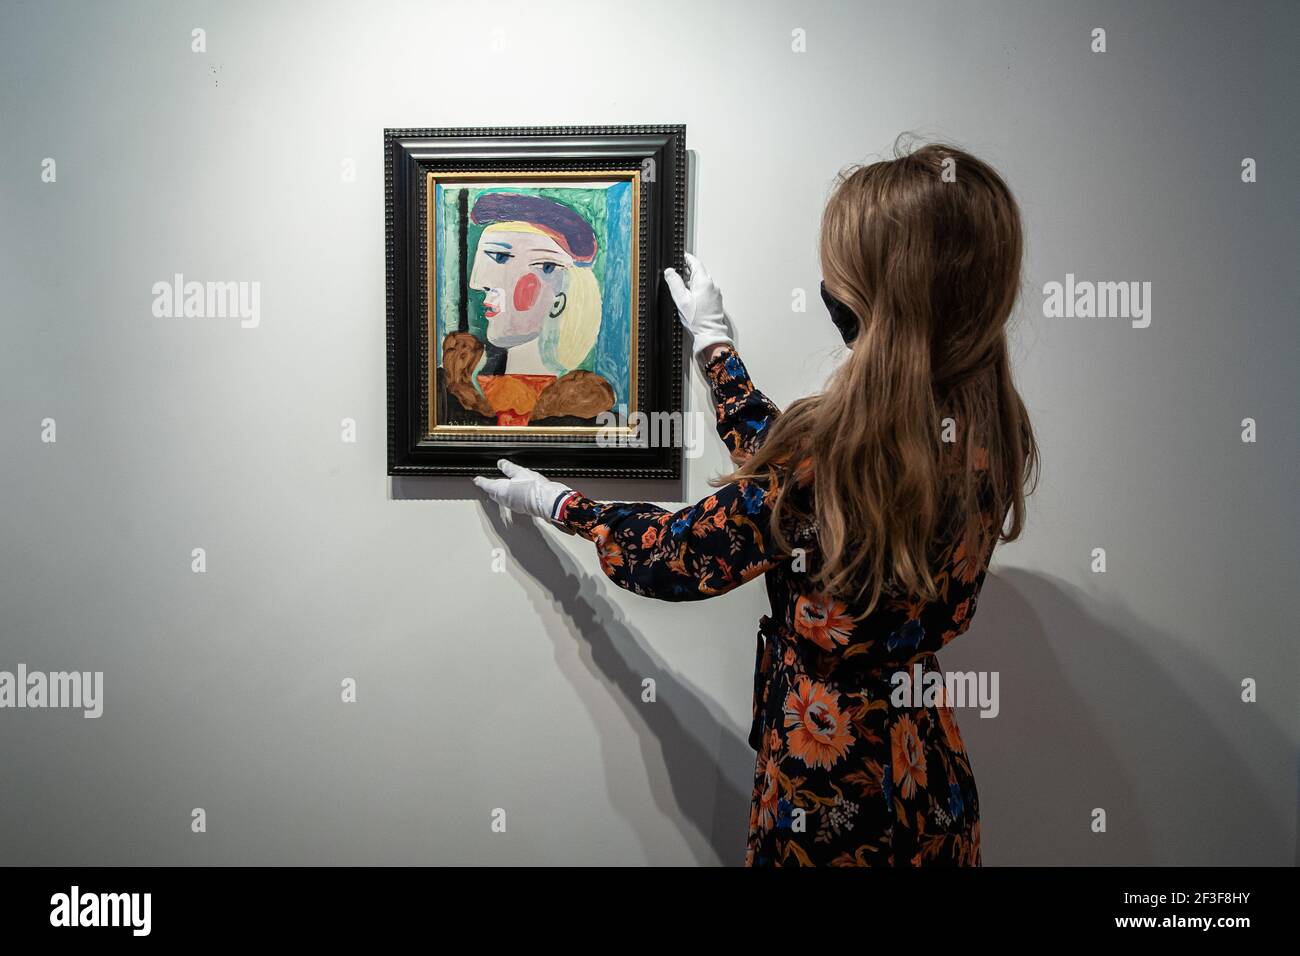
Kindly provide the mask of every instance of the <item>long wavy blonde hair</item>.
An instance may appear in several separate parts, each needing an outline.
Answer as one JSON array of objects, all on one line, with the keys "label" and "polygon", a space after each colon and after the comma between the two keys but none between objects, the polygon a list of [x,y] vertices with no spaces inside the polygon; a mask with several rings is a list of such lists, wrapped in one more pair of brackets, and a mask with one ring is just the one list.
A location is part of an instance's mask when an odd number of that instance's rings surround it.
[{"label": "long wavy blonde hair", "polygon": [[[1018,206],[1002,178],[990,166],[952,145],[931,144],[888,160],[841,171],[822,217],[819,255],[826,289],[855,313],[860,326],[849,355],[821,393],[795,402],[774,421],[761,447],[723,482],[790,471],[790,463],[811,462],[819,559],[813,578],[820,587],[871,612],[887,589],[936,600],[935,544],[958,536],[983,559],[997,541],[1018,538],[1025,521],[1025,498],[1038,476],[1038,450],[1025,407],[1013,383],[1005,330],[1020,289],[1023,236]],[[775,481],[773,533],[780,547],[789,550],[790,481]]]}]

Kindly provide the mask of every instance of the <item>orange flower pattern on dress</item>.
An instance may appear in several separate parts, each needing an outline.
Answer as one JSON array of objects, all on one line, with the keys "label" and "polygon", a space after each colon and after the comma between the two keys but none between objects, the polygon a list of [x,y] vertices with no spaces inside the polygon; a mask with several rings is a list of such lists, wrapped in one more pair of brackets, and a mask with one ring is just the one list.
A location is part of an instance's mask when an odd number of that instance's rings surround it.
[{"label": "orange flower pattern on dress", "polygon": [[811,597],[799,595],[794,611],[794,627],[799,634],[827,651],[833,650],[836,645],[843,645],[849,641],[853,628],[853,623],[843,603],[820,594]]},{"label": "orange flower pattern on dress", "polygon": [[908,715],[903,715],[891,728],[891,742],[893,782],[904,799],[913,798],[918,787],[925,788],[927,781],[927,773],[923,750],[917,728]]},{"label": "orange flower pattern on dress", "polygon": [[[792,474],[780,472],[727,484],[696,504],[673,512],[649,503],[595,501],[579,494],[568,497],[557,520],[595,544],[603,573],[618,586],[641,595],[671,601],[694,601],[724,593],[764,575],[773,611],[761,619],[755,647],[752,721],[748,739],[756,754],[744,864],[750,866],[821,865],[848,866],[980,866],[979,795],[951,702],[895,704],[893,674],[940,671],[936,652],[971,626],[995,539],[936,541],[931,564],[940,597],[931,603],[914,595],[888,593],[872,614],[855,621],[861,610],[811,587],[818,560],[811,459],[802,458]],[[723,349],[707,368],[717,407],[717,430],[737,465],[757,450],[779,410],[753,385],[735,350]],[[773,539],[769,501],[785,485],[796,514],[787,532],[788,554]],[[985,530],[998,525],[994,514],[983,514]],[[979,454],[975,463],[987,466],[987,455]]]},{"label": "orange flower pattern on dress", "polygon": [[784,707],[785,726],[789,732],[787,737],[790,753],[810,768],[822,767],[828,769],[845,756],[852,741],[852,733],[847,729],[845,716],[840,709],[836,695],[825,685],[814,683],[805,676],[800,676],[796,688],[787,696]]}]

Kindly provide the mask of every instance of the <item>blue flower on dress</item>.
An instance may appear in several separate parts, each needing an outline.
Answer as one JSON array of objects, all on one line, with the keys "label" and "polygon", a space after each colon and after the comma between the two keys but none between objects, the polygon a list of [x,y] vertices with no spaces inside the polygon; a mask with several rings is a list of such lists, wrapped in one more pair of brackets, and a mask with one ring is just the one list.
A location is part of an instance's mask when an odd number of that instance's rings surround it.
[{"label": "blue flower on dress", "polygon": [[781,829],[790,829],[792,825],[792,813],[793,805],[787,798],[780,798],[778,801],[778,811],[776,824],[776,828]]},{"label": "blue flower on dress", "polygon": [[964,806],[960,786],[956,783],[950,783],[949,788],[949,815],[955,819],[961,816]]},{"label": "blue flower on dress", "polygon": [[908,621],[899,629],[891,634],[886,642],[886,648],[891,651],[897,650],[902,648],[913,649],[917,648],[925,635],[925,631],[918,618]]},{"label": "blue flower on dress", "polygon": [[675,520],[671,523],[670,529],[672,534],[678,535],[690,529],[693,523],[695,516],[695,508],[693,507],[682,517]]},{"label": "blue flower on dress", "polygon": [[747,514],[752,515],[756,513],[762,508],[765,496],[765,490],[760,486],[751,482],[746,487],[742,495],[742,501]]},{"label": "blue flower on dress", "polygon": [[735,353],[732,353],[725,358],[723,363],[725,371],[730,377],[737,378],[745,374],[743,367]]}]

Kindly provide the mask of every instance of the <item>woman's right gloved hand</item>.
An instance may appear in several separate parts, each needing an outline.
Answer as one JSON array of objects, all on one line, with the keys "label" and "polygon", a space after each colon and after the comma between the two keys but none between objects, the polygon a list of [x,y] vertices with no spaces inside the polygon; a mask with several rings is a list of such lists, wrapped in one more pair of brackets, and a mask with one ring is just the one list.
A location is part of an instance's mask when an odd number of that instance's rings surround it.
[{"label": "woman's right gloved hand", "polygon": [[664,276],[684,327],[691,333],[694,357],[703,366],[722,345],[734,347],[734,332],[732,324],[723,307],[721,293],[698,259],[689,252],[685,256],[689,271],[689,284],[683,281],[674,268],[665,269]]}]

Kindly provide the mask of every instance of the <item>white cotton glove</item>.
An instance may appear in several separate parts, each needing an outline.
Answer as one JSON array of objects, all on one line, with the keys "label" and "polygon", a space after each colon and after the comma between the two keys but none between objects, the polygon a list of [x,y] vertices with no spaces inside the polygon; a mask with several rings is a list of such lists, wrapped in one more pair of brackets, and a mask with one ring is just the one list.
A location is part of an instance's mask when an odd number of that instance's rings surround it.
[{"label": "white cotton glove", "polygon": [[498,468],[508,477],[497,479],[491,479],[477,476],[472,479],[475,486],[482,490],[494,501],[514,511],[550,520],[552,508],[560,495],[571,490],[568,486],[548,479],[536,472],[513,463],[505,459],[497,461]]},{"label": "white cotton glove", "polygon": [[694,357],[698,362],[706,351],[717,345],[734,345],[734,330],[730,319],[724,311],[721,292],[695,256],[686,252],[685,257],[689,270],[689,287],[673,268],[664,269],[664,277],[684,327],[691,333]]}]

